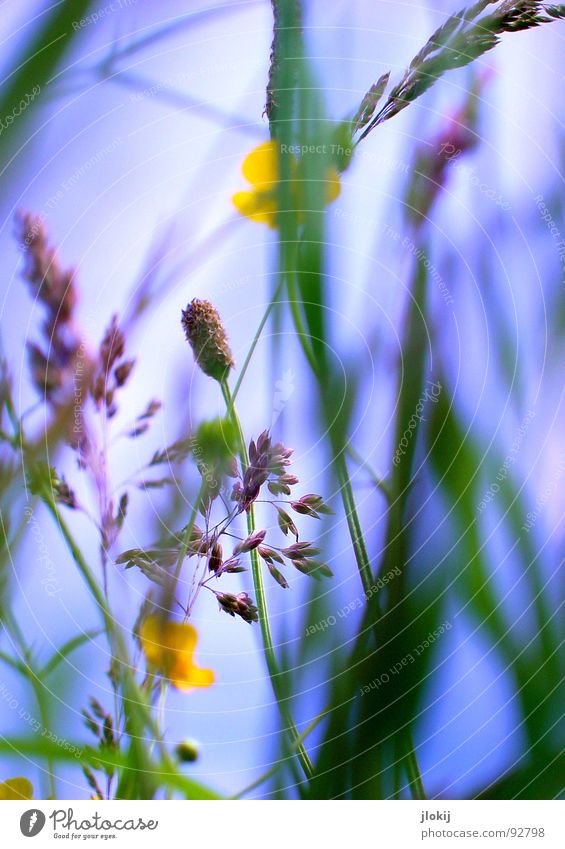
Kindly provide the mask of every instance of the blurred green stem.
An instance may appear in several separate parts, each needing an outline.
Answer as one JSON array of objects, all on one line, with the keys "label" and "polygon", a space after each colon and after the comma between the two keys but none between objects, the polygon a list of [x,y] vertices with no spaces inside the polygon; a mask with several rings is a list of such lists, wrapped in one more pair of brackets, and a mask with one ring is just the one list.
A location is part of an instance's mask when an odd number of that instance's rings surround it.
[{"label": "blurred green stem", "polygon": [[[250,553],[254,587],[265,656],[271,682],[281,715],[291,737],[291,743],[295,745],[296,753],[305,774],[309,778],[313,773],[313,766],[303,744],[290,711],[286,703],[287,699],[284,690],[281,673],[276,657],[268,615],[267,603],[260,562],[257,550],[253,549]],[[249,465],[249,460],[244,436],[234,403],[233,397],[226,380],[222,380],[221,386],[228,414],[232,421],[236,432],[239,445],[240,460],[244,473]],[[247,528],[249,535],[256,531],[256,523],[253,503],[247,512]]]},{"label": "blurred green stem", "polygon": [[[252,783],[233,796],[232,799],[239,799],[262,784],[275,774],[284,765],[284,760],[280,759],[268,770]],[[298,747],[318,725],[327,714],[330,708],[328,707],[315,717],[307,727],[296,739],[289,747],[291,753],[296,752]]]},{"label": "blurred green stem", "polygon": [[[344,447],[337,444],[337,439],[330,429],[334,466],[354,551],[357,565],[364,591],[368,592],[372,585],[372,572],[355,500],[344,454]],[[287,262],[286,273],[290,306],[295,326],[302,348],[320,388],[324,409],[326,424],[330,424],[325,401],[325,382],[313,349],[309,341],[308,333],[301,313],[296,276]]]},{"label": "blurred green stem", "polygon": [[[10,611],[7,609],[3,611],[3,622],[21,652],[24,663],[25,676],[33,690],[40,716],[41,723],[44,731],[49,730],[50,723],[48,705],[45,692],[47,685],[43,683],[42,678],[35,665],[31,651],[28,645],[16,619],[12,616]],[[47,762],[49,795],[56,800],[56,782],[53,757],[48,757]]]},{"label": "blurred green stem", "polygon": [[[329,434],[334,468],[339,485],[357,567],[367,599],[372,596],[373,574],[345,458],[348,442],[346,433],[339,433],[333,419],[333,400],[329,384],[332,374],[326,355],[323,315],[324,287],[321,250],[324,235],[314,218],[311,232],[306,223],[301,230],[292,189],[296,180],[290,157],[281,155],[279,163],[277,224],[279,232],[279,258],[281,275],[286,282],[292,316],[302,348],[318,384],[325,425]],[[319,118],[323,127],[323,113],[312,109],[311,84],[304,62],[302,7],[300,0],[289,2],[273,0],[274,33],[267,96],[267,111],[272,135],[280,144],[291,145],[295,142],[294,132],[307,136],[305,120],[311,123]],[[411,757],[405,768],[420,778],[410,738],[405,738],[405,746]],[[380,614],[378,602],[374,599],[372,631],[376,630]],[[301,264],[306,264],[304,285],[297,279]],[[299,255],[299,245],[309,260],[307,265]],[[395,508],[391,503],[390,512]]]},{"label": "blurred green stem", "polygon": [[421,776],[410,729],[407,729],[401,737],[401,744],[404,750],[404,758],[403,762],[409,783],[409,788],[414,799],[422,800],[426,800],[427,798]]},{"label": "blurred green stem", "polygon": [[[340,441],[331,425],[331,399],[327,399],[327,381],[309,339],[309,335],[300,308],[300,298],[296,278],[295,250],[288,251],[289,242],[285,240],[281,246],[282,261],[288,288],[291,309],[299,340],[319,386],[326,426],[329,430],[334,464],[357,566],[364,591],[369,598],[372,594],[373,575],[344,453],[348,448],[347,437]],[[403,514],[408,485],[404,478],[406,464],[402,463],[395,470],[390,490],[386,489],[389,503],[389,520],[387,538],[387,548],[383,563],[391,559],[398,563]],[[418,264],[414,284],[414,294],[405,327],[404,342],[404,352],[412,354],[414,348],[421,346],[421,339],[414,326],[421,317],[420,306],[425,294],[425,279]],[[426,798],[410,734],[408,728],[403,734],[404,764],[414,798]],[[412,395],[404,389],[411,386],[411,381],[405,380],[400,385],[401,400],[396,431],[404,427],[404,416],[412,401]],[[422,359],[416,390],[419,394],[423,368]],[[377,619],[373,624],[373,628],[377,627],[379,612],[377,608]],[[397,591],[404,586],[399,579]],[[408,456],[411,464],[411,452]],[[417,339],[412,339],[414,333]]]},{"label": "blurred green stem", "polygon": [[[284,262],[288,293],[291,312],[296,331],[302,347],[303,352],[318,382],[321,380],[318,363],[311,344],[305,322],[300,309],[300,298],[296,278],[296,273],[294,269],[292,259],[288,257],[289,250],[287,244],[282,251],[287,260]],[[296,254],[293,250],[292,257],[296,258]]]},{"label": "blurred green stem", "polygon": [[133,766],[128,770],[129,776],[123,776],[118,789],[118,798],[124,798],[123,789],[120,794],[120,785],[129,791],[129,780],[138,784],[139,798],[148,798],[148,794],[153,795],[152,765],[145,749],[144,730],[148,729],[158,743],[162,765],[170,774],[178,772],[169,756],[151,712],[151,708],[135,681],[130,664],[128,652],[124,638],[107,605],[106,599],[72,534],[56,505],[49,490],[45,488],[41,497],[52,515],[89,590],[100,611],[113,655],[119,666],[119,674],[122,686],[122,700],[127,721],[127,731],[131,741]]}]

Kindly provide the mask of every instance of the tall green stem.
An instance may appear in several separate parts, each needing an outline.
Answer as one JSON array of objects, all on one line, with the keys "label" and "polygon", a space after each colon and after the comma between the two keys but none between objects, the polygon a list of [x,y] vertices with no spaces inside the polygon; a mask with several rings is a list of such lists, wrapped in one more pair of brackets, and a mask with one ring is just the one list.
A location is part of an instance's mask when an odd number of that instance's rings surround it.
[{"label": "tall green stem", "polygon": [[[324,283],[322,277],[321,246],[323,242],[322,219],[313,214],[308,217],[301,230],[293,194],[297,179],[292,169],[291,157],[280,156],[277,188],[280,271],[286,283],[295,328],[307,360],[318,383],[325,424],[329,431],[334,467],[346,516],[356,562],[362,585],[368,597],[373,581],[373,573],[364,538],[346,462],[347,436],[338,432],[332,421],[331,408],[332,401],[328,396],[328,379],[330,372],[326,357],[323,311]],[[274,20],[274,35],[267,98],[267,108],[272,136],[281,144],[289,145],[298,140],[305,142],[309,139],[308,127],[324,115],[316,110],[317,100],[311,98],[310,83],[304,59],[302,31],[302,5],[300,1],[272,0]],[[379,617],[378,603],[375,599],[371,615],[375,614],[374,631]],[[417,764],[410,739],[404,742],[413,754],[412,765]],[[299,265],[303,265],[303,276],[300,283],[297,278]],[[303,250],[303,257],[299,257],[299,244]]]},{"label": "tall green stem", "polygon": [[[373,574],[363,533],[345,457],[346,444],[340,444],[335,435],[331,434],[331,442],[334,466],[338,482],[358,570],[364,591],[368,596],[372,595]],[[308,333],[301,314],[295,275],[293,269],[287,269],[287,279],[293,317],[298,337],[319,386],[326,423],[331,432],[331,417],[328,412],[325,400],[326,390],[323,374],[312,347],[309,342]],[[395,480],[389,508],[388,544],[385,559],[393,558],[399,548],[405,490],[398,491],[399,480]],[[408,729],[403,735],[404,764],[414,798],[426,798],[410,733]],[[406,336],[413,330],[414,317],[411,315]],[[418,289],[416,300],[418,308],[423,294]],[[401,408],[400,416],[405,412]]]}]

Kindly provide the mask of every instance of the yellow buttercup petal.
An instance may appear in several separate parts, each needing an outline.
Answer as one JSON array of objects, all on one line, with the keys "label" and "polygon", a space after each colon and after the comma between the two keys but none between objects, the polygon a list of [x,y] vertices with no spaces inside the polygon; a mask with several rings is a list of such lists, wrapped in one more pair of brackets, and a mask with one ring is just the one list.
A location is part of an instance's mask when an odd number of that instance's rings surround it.
[{"label": "yellow buttercup petal", "polygon": [[248,218],[259,223],[263,223],[272,228],[276,228],[276,217],[277,205],[274,193],[258,191],[242,191],[235,194],[232,199],[235,206],[239,213]]},{"label": "yellow buttercup petal", "polygon": [[171,671],[171,680],[173,684],[177,689],[185,691],[200,687],[209,687],[214,683],[215,677],[213,670],[196,667],[190,661],[185,664],[180,660]]},{"label": "yellow buttercup petal", "polygon": [[14,777],[0,784],[0,800],[33,800],[33,787],[30,781],[24,777]]},{"label": "yellow buttercup petal", "polygon": [[[277,225],[277,186],[279,170],[279,156],[276,142],[271,140],[263,143],[252,150],[243,161],[242,170],[245,177],[253,188],[250,190],[237,192],[232,198],[234,205],[240,214],[256,222],[265,224],[274,229]],[[333,167],[326,171],[325,201],[328,205],[339,196],[341,190],[339,172]],[[291,190],[297,209],[301,206],[300,199],[302,194],[297,161],[292,156],[291,163]]]},{"label": "yellow buttercup petal", "polygon": [[147,657],[151,654],[158,658],[161,654],[163,649],[178,651],[194,651],[197,640],[197,631],[192,625],[179,623],[167,620],[158,616],[149,616],[142,625],[141,634],[144,650]]},{"label": "yellow buttercup petal", "polygon": [[277,147],[275,142],[271,140],[263,143],[254,148],[245,158],[242,165],[242,171],[244,176],[251,185],[263,188],[275,188],[279,174]]},{"label": "yellow buttercup petal", "polygon": [[197,687],[208,687],[214,682],[214,674],[212,670],[198,668],[194,663],[193,656],[197,641],[197,631],[191,624],[169,621],[153,614],[145,620],[140,630],[141,645],[148,664],[154,667],[178,689],[187,690]]}]

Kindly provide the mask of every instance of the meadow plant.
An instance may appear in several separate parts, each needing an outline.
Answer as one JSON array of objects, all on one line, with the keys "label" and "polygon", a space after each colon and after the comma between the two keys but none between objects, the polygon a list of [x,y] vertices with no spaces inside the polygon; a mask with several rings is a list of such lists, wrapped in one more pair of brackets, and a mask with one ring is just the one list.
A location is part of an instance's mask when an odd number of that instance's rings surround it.
[{"label": "meadow plant", "polygon": [[[1,614],[4,640],[0,661],[32,687],[42,728],[49,728],[52,706],[48,702],[55,670],[85,644],[103,641],[108,653],[109,705],[92,696],[80,707],[88,738],[64,747],[42,735],[3,741],[1,751],[15,750],[46,765],[47,795],[57,797],[57,775],[65,764],[80,763],[86,792],[96,799],[217,798],[216,791],[189,776],[199,747],[189,740],[175,745],[166,735],[165,700],[171,687],[185,694],[214,686],[216,671],[197,665],[198,600],[211,593],[220,611],[259,630],[267,672],[280,716],[280,758],[238,797],[288,774],[301,798],[427,798],[414,738],[417,706],[429,668],[431,648],[451,626],[441,609],[441,594],[415,598],[408,567],[412,545],[410,499],[418,472],[419,445],[427,443],[426,468],[450,502],[454,532],[467,566],[453,580],[480,613],[490,640],[511,670],[523,714],[530,761],[482,792],[493,797],[525,793],[540,762],[561,758],[551,737],[560,671],[555,632],[530,539],[522,537],[517,550],[525,563],[536,636],[531,641],[506,624],[491,582],[474,508],[475,470],[480,463],[453,408],[448,378],[428,353],[429,298],[428,224],[454,163],[478,147],[476,99],[487,79],[477,79],[463,105],[445,118],[437,134],[415,150],[406,197],[408,240],[413,258],[407,297],[398,331],[402,366],[395,376],[394,442],[387,473],[378,475],[355,450],[351,434],[356,402],[355,375],[344,376],[334,355],[325,278],[325,212],[340,194],[342,179],[365,139],[419,98],[448,71],[466,66],[496,46],[503,35],[544,25],[565,17],[565,7],[529,0],[480,0],[447,19],[422,47],[396,84],[389,72],[377,79],[352,113],[335,122],[327,118],[306,51],[301,3],[272,0],[274,22],[265,107],[271,137],[248,153],[241,168],[247,185],[233,196],[234,209],[249,222],[265,225],[277,235],[277,269],[269,303],[238,368],[229,343],[230,332],[212,302],[200,297],[177,305],[181,320],[169,333],[185,334],[196,367],[214,382],[225,408],[220,417],[201,411],[199,424],[149,455],[141,470],[117,488],[113,482],[112,451],[147,434],[162,408],[153,391],[125,428],[114,426],[137,372],[131,331],[151,300],[144,289],[130,321],[110,311],[99,344],[92,346],[79,320],[80,275],[62,264],[42,217],[23,211],[16,218],[16,238],[23,252],[22,279],[45,316],[38,334],[27,346],[30,378],[43,414],[41,427],[33,426],[15,401],[11,363],[3,359],[0,386],[3,497]],[[316,389],[313,399],[341,505],[329,508],[327,495],[301,491],[293,450],[275,436],[267,422],[255,437],[245,434],[237,409],[238,396],[268,321],[289,320]],[[273,639],[268,600],[272,592],[294,590],[290,576],[327,587],[333,576],[322,530],[344,517],[350,546],[339,567],[359,578],[355,615],[318,613],[319,628],[307,623],[299,667],[317,639],[330,639],[331,627],[346,616],[355,631],[336,657],[323,707],[302,732],[295,718],[294,672]],[[14,609],[8,566],[38,509],[49,515],[97,610],[100,624],[96,632],[79,633],[46,658],[30,643]],[[190,509],[174,530],[126,551],[122,540],[136,491],[157,490],[173,502],[181,468],[183,483],[191,490]],[[352,469],[367,472],[384,508],[386,530],[380,552],[369,542],[357,501]],[[111,577],[117,572],[126,583],[138,571],[144,587],[131,624],[119,617]],[[27,799],[39,791],[24,778],[8,776],[0,786],[0,799]],[[513,527],[520,527],[519,503],[506,474],[499,493]],[[79,519],[95,530],[98,554],[82,545]],[[27,524],[19,525],[13,505],[25,487]],[[310,735],[317,728],[316,745],[309,748]],[[258,521],[270,510],[269,524]]]}]

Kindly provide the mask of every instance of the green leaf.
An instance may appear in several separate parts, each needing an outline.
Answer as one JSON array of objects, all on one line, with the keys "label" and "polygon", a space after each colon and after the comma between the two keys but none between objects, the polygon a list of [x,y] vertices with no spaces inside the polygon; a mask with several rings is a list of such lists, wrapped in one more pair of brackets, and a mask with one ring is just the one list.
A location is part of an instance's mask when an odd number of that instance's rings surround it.
[{"label": "green leaf", "polygon": [[[459,424],[448,392],[445,388],[432,412],[428,435],[430,464],[449,505],[448,519],[457,527],[458,542],[451,564],[455,573],[454,588],[473,611],[482,631],[486,633],[495,650],[501,653],[505,664],[513,674],[531,750],[542,746],[551,722],[549,716],[560,685],[560,677],[555,665],[556,650],[549,641],[550,617],[546,618],[544,602],[536,580],[528,589],[538,618],[537,635],[530,643],[513,627],[513,622],[505,617],[501,600],[498,596],[485,551],[486,543],[482,540],[477,515],[477,508],[482,492],[479,488],[481,468],[485,468],[493,481],[500,466],[489,451],[482,452],[471,436]],[[517,540],[517,548],[527,559],[523,566],[527,577],[535,574],[535,556],[531,550],[529,540]],[[519,500],[509,495],[505,496],[510,523],[514,530],[519,519]]]},{"label": "green leaf", "polygon": [[24,664],[1,651],[0,652],[0,660],[2,661],[26,678],[30,678],[30,673],[28,667]]},{"label": "green leaf", "polygon": [[58,667],[60,663],[64,660],[74,651],[86,643],[90,642],[99,636],[104,633],[104,629],[97,629],[79,635],[69,640],[63,644],[60,649],[56,650],[52,657],[45,665],[39,674],[40,677],[46,677]]},{"label": "green leaf", "polygon": [[[133,766],[126,755],[118,750],[106,748],[103,752],[86,745],[79,741],[65,740],[64,746],[44,737],[5,738],[0,736],[0,754],[31,759],[45,759],[60,763],[77,764],[87,764],[95,769],[110,767],[127,770]],[[205,786],[183,775],[161,767],[160,763],[152,763],[150,771],[151,780],[157,785],[179,791],[187,800],[219,800],[220,796]]]},{"label": "green leaf", "polygon": [[0,98],[0,114],[5,126],[9,117],[13,119],[0,136],[0,167],[4,167],[12,151],[20,147],[23,130],[36,104],[43,102],[45,92],[60,62],[76,35],[73,23],[81,20],[86,14],[91,4],[91,0],[73,0],[72,3],[65,2],[54,5],[53,10],[38,17],[45,18],[45,22],[34,38],[29,41],[25,48],[25,55],[17,59],[16,66],[10,74],[6,75]]}]

